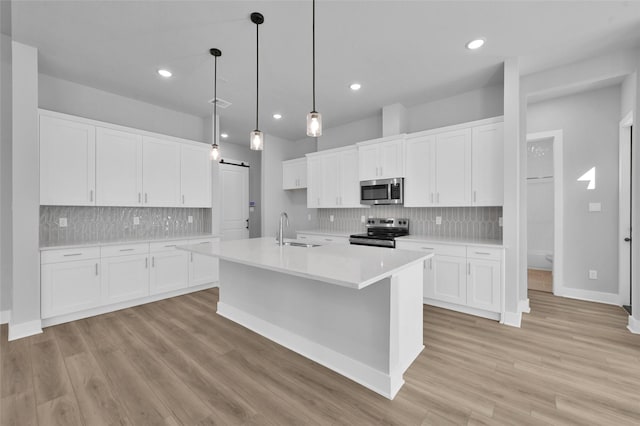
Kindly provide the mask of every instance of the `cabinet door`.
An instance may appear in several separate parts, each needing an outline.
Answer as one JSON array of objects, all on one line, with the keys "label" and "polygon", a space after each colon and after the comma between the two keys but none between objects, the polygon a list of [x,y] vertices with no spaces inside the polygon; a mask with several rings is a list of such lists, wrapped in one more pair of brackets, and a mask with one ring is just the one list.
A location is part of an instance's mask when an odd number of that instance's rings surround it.
[{"label": "cabinet door", "polygon": [[99,270],[99,259],[49,264],[42,265],[41,276],[41,287],[42,291],[41,300],[42,317],[47,318],[92,308],[100,305],[101,292]]},{"label": "cabinet door", "polygon": [[474,127],[472,131],[472,148],[471,152],[472,160],[472,184],[473,188],[472,199],[473,205],[480,206],[499,206],[503,205],[504,190],[503,179],[504,174],[503,151],[503,123],[497,123],[489,125]]},{"label": "cabinet door", "polygon": [[464,130],[454,131],[436,135],[436,202],[442,206],[463,206],[471,204],[471,129],[462,129]]},{"label": "cabinet door", "polygon": [[107,304],[130,300],[150,295],[149,294],[149,282],[148,255],[133,255],[131,256],[123,256],[104,258],[101,259],[101,270],[102,304]]},{"label": "cabinet door", "polygon": [[407,140],[405,147],[405,164],[406,170],[404,186],[404,203],[405,207],[422,207],[434,205],[435,195],[435,136],[425,136],[427,137]]},{"label": "cabinet door", "polygon": [[39,116],[40,188],[40,205],[47,205],[91,206],[95,204],[95,126],[47,116]]},{"label": "cabinet door", "polygon": [[424,261],[423,274],[423,297],[436,298],[435,295],[435,257],[433,257]]},{"label": "cabinet door", "polygon": [[358,168],[358,152],[356,148],[341,152],[340,152],[338,157],[339,195],[340,207],[362,207],[360,203],[360,190]]},{"label": "cabinet door", "polygon": [[306,158],[305,158],[295,164],[295,168],[296,174],[298,180],[297,184],[297,188],[307,188],[307,165]]},{"label": "cabinet door", "polygon": [[404,163],[404,140],[398,140],[386,142],[380,144],[379,159],[380,171],[379,169],[380,178],[396,178],[405,176]]},{"label": "cabinet door", "polygon": [[189,272],[189,286],[194,286],[212,283],[219,281],[219,260],[220,259],[194,253],[190,253]]},{"label": "cabinet door", "polygon": [[498,261],[475,259],[469,259],[469,274],[467,284],[467,302],[468,306],[493,312],[501,312],[501,263]]},{"label": "cabinet door", "polygon": [[103,206],[137,206],[142,205],[143,162],[142,157],[142,136],[120,131],[97,127],[96,132],[96,205]]},{"label": "cabinet door", "polygon": [[212,178],[210,153],[211,149],[208,145],[196,146],[184,144],[180,146],[181,155],[180,176],[181,196],[180,205],[184,207],[192,207],[211,208],[211,182]]},{"label": "cabinet door", "polygon": [[374,180],[380,178],[379,153],[379,145],[375,144],[358,147],[359,180]]},{"label": "cabinet door", "polygon": [[189,276],[189,257],[187,251],[178,250],[174,250],[155,253],[151,253],[151,262],[149,276],[149,286],[150,294],[157,294],[188,287]]},{"label": "cabinet door", "polygon": [[317,208],[321,207],[321,198],[323,191],[323,186],[322,161],[320,157],[315,156],[308,158],[307,171],[307,208]]},{"label": "cabinet door", "polygon": [[296,164],[289,162],[282,162],[283,176],[283,190],[293,189],[297,188],[297,180],[298,178]]},{"label": "cabinet door", "polygon": [[467,296],[466,291],[466,258],[441,255],[435,255],[434,260],[435,274],[433,290],[427,297],[447,302],[465,305]]},{"label": "cabinet door", "polygon": [[322,157],[322,182],[321,207],[329,208],[330,207],[340,207],[340,192],[338,174],[338,154],[330,154]]},{"label": "cabinet door", "polygon": [[176,143],[150,137],[143,137],[143,173],[144,205],[154,207],[165,207],[178,206],[180,199],[180,145]]}]

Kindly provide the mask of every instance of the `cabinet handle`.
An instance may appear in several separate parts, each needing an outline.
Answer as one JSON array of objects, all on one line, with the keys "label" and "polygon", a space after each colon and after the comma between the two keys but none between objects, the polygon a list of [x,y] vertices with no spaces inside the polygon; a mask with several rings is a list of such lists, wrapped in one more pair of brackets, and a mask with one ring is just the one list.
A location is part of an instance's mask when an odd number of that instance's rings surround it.
[{"label": "cabinet handle", "polygon": [[145,260],[145,269],[149,268],[148,267],[148,257],[146,257]]},{"label": "cabinet handle", "polygon": [[439,200],[439,192],[437,192],[437,203],[441,202]]},{"label": "cabinet handle", "polygon": [[491,255],[491,253],[485,252],[477,252],[476,250],[475,254],[484,255]]},{"label": "cabinet handle", "polygon": [[325,237],[325,241],[334,241],[332,239],[326,238]]},{"label": "cabinet handle", "polygon": [[90,201],[93,202],[94,195],[94,191],[92,190],[90,190]]},{"label": "cabinet handle", "polygon": [[62,255],[65,257],[78,256],[83,254],[81,253],[72,253],[70,254],[66,254]]},{"label": "cabinet handle", "polygon": [[430,197],[431,203],[435,202],[434,201],[434,196],[433,192],[431,192]]},{"label": "cabinet handle", "polygon": [[469,261],[468,263],[467,266],[468,264],[467,270],[468,268],[468,275],[471,275],[471,266]]},{"label": "cabinet handle", "polygon": [[190,255],[190,261],[193,262],[193,252],[191,252]]},{"label": "cabinet handle", "polygon": [[475,204],[476,200],[477,196],[476,197],[476,192],[474,189],[473,194],[473,201]]},{"label": "cabinet handle", "polygon": [[121,249],[118,251],[123,252],[136,250],[133,248],[129,248],[127,249]]},{"label": "cabinet handle", "polygon": [[145,200],[145,204],[148,203],[148,193],[145,193],[145,197],[144,195]]},{"label": "cabinet handle", "polygon": [[430,247],[421,247],[421,249],[428,250],[434,250],[434,248]]},{"label": "cabinet handle", "polygon": [[95,266],[95,275],[98,276],[98,263],[96,263]]},{"label": "cabinet handle", "polygon": [[429,260],[429,269],[431,270],[433,269],[432,264],[433,259],[431,257]]},{"label": "cabinet handle", "polygon": [[383,176],[384,172],[383,174],[383,168],[381,165],[380,170],[380,176]]},{"label": "cabinet handle", "polygon": [[155,267],[155,256],[152,256],[152,260],[151,265],[153,267]]},{"label": "cabinet handle", "polygon": [[177,245],[173,244],[171,245],[166,245],[163,247],[174,247]]},{"label": "cabinet handle", "polygon": [[305,236],[298,236],[299,239],[307,239],[307,237]]},{"label": "cabinet handle", "polygon": [[138,203],[141,203],[142,201],[141,197],[141,193],[138,193]]},{"label": "cabinet handle", "polygon": [[186,196],[182,195],[182,204],[185,204],[185,197]]}]

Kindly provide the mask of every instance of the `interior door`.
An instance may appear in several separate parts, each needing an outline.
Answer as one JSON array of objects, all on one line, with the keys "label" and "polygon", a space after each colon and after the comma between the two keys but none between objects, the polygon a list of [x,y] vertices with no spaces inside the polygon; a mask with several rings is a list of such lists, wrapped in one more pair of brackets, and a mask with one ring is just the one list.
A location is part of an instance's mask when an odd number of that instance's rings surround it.
[{"label": "interior door", "polygon": [[249,203],[248,196],[249,174],[249,168],[244,166],[238,166],[230,164],[220,164],[220,183],[222,227],[222,240],[233,240],[249,238]]}]

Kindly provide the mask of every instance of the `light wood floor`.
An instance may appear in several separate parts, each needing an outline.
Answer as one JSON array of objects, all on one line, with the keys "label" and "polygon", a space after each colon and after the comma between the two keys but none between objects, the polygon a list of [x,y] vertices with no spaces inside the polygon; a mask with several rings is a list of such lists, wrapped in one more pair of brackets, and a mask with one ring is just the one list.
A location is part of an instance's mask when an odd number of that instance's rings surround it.
[{"label": "light wood floor", "polygon": [[431,307],[424,308],[424,351],[405,374],[406,384],[392,402],[215,314],[218,290],[210,290],[45,329],[43,334],[7,344],[7,326],[1,327],[1,425],[91,425],[112,424],[135,425],[284,424],[416,425],[485,424],[508,425],[552,424],[613,425],[640,424],[640,337],[625,330],[627,318],[621,308],[559,298],[546,293],[530,292],[531,314],[524,315],[521,329],[502,326],[495,322]]},{"label": "light wood floor", "polygon": [[551,293],[553,292],[553,281],[552,272],[543,270],[533,269],[528,269],[528,289],[531,290],[543,291]]}]

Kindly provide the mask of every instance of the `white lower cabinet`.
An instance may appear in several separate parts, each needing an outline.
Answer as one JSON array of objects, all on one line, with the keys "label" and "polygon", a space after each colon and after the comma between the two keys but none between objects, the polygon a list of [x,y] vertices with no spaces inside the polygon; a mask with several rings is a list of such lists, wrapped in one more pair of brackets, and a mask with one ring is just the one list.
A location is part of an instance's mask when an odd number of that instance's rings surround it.
[{"label": "white lower cabinet", "polygon": [[[213,258],[209,256],[202,255],[191,252],[189,258],[188,286],[196,286],[219,281],[219,262],[218,258]],[[220,241],[217,238],[216,239],[196,240],[191,240],[189,244],[212,244]]]},{"label": "white lower cabinet", "polygon": [[188,287],[189,277],[188,252],[175,249],[176,245],[188,244],[187,240],[178,242],[164,243],[150,243],[150,277],[149,282],[150,294],[153,295]]},{"label": "white lower cabinet", "polygon": [[147,254],[137,254],[103,258],[101,258],[101,265],[102,305],[110,304],[144,297],[149,295],[149,259]]},{"label": "white lower cabinet", "polygon": [[426,303],[431,304],[485,317],[491,317],[502,312],[503,283],[502,276],[503,255],[504,249],[483,246],[435,244],[420,242],[396,240],[397,249],[403,249],[434,253],[434,257],[426,262],[423,277],[423,292]]}]

